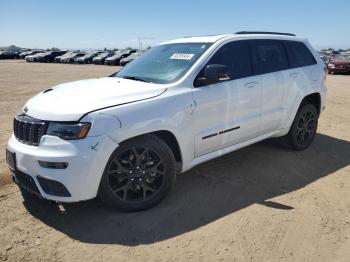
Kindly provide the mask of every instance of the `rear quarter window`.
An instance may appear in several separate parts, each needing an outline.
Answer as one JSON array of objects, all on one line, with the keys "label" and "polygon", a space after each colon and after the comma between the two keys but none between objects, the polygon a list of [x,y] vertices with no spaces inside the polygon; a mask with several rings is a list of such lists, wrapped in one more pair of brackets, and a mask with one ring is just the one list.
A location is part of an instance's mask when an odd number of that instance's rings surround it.
[{"label": "rear quarter window", "polygon": [[288,61],[286,51],[284,46],[282,42],[278,40],[251,40],[252,49],[252,53],[254,72],[256,74],[262,74],[274,72],[284,70],[288,68]]},{"label": "rear quarter window", "polygon": [[301,42],[291,41],[284,41],[287,50],[290,66],[291,68],[302,67],[312,65],[317,63],[314,57],[310,51],[306,46],[305,44]]}]

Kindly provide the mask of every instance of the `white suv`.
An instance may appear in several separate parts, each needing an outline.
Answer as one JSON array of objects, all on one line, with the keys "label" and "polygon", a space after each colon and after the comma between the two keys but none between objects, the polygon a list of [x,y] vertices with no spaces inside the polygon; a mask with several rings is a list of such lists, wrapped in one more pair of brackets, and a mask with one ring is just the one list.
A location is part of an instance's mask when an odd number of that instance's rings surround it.
[{"label": "white suv", "polygon": [[7,145],[7,161],[14,174],[14,180],[22,187],[43,198],[60,202],[72,202],[90,199],[99,196],[103,201],[123,210],[139,210],[151,207],[162,200],[174,183],[176,175],[206,161],[270,137],[283,137],[294,150],[305,150],[315,137],[319,115],[325,107],[326,88],[324,63],[306,40],[291,34],[264,32],[239,32],[234,34],[183,38],[163,43],[153,48],[112,76],[63,84],[48,89],[31,98],[14,118],[14,132]]}]

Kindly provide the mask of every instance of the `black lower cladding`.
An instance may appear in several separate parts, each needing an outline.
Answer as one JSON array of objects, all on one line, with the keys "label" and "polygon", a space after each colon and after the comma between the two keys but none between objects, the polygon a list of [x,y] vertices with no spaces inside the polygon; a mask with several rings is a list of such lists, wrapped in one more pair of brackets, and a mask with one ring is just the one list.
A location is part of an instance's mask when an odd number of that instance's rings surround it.
[{"label": "black lower cladding", "polygon": [[32,193],[40,197],[42,197],[38,188],[33,178],[30,176],[18,170],[17,170],[13,173],[15,173],[15,177],[14,177],[16,185],[17,183],[18,185],[31,193]]},{"label": "black lower cladding", "polygon": [[62,197],[71,197],[71,194],[63,184],[57,181],[52,180],[44,178],[40,176],[37,176],[37,178],[39,182],[41,187],[45,193],[50,195]]}]

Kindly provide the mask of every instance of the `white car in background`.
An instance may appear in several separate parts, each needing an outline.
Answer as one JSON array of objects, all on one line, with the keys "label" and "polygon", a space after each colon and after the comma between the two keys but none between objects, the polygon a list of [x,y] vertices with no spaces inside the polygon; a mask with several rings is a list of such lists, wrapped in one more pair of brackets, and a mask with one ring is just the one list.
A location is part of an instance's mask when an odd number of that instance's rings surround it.
[{"label": "white car in background", "polygon": [[131,211],[152,207],[163,199],[175,182],[176,175],[206,161],[270,137],[283,137],[292,149],[305,150],[315,138],[319,115],[325,107],[326,90],[325,81],[325,64],[305,39],[284,33],[258,32],[239,32],[234,34],[183,38],[163,43],[150,49],[140,57],[112,76],[61,84],[43,91],[28,101],[14,118],[14,132],[7,145],[7,161],[14,175],[14,180],[22,187],[43,198],[61,202],[74,202],[90,199],[98,196],[105,202],[119,209]]},{"label": "white car in background", "polygon": [[25,59],[27,62],[34,62],[38,61],[38,59],[42,56],[44,56],[46,52],[42,52],[38,53],[31,55],[26,56]]}]

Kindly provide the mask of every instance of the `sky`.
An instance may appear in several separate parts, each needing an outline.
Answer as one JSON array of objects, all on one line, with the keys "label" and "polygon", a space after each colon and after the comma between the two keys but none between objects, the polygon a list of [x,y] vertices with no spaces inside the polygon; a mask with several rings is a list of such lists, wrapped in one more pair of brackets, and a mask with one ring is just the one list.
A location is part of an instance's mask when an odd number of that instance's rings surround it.
[{"label": "sky", "polygon": [[294,33],[307,38],[315,48],[350,48],[350,0],[335,0],[331,1],[317,0],[295,0],[291,1],[271,0],[212,0],[208,1],[172,0],[129,0],[125,1],[109,0],[0,0],[0,46],[7,46],[13,44],[21,47],[36,48],[46,48],[57,47],[63,49],[81,49],[139,47],[139,38],[149,38],[142,41],[144,47],[179,37],[229,33],[245,30],[273,31]]}]

